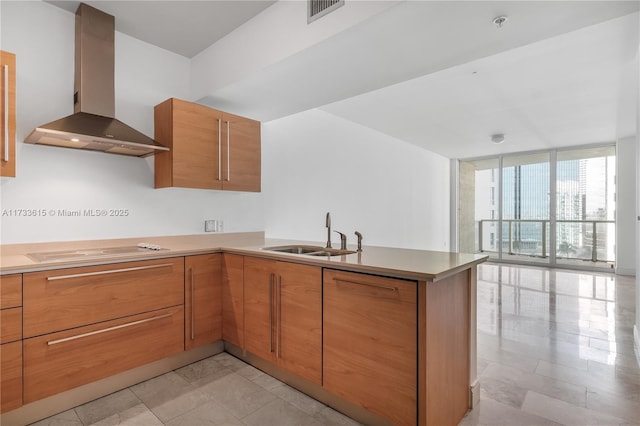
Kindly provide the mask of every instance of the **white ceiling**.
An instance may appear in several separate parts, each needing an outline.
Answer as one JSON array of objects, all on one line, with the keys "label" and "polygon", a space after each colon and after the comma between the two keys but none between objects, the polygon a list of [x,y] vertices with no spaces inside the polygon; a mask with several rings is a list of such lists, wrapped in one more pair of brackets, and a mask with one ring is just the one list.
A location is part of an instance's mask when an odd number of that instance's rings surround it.
[{"label": "white ceiling", "polygon": [[[512,152],[606,142],[635,132],[635,102],[630,94],[638,78],[632,67],[638,49],[639,1],[409,1],[398,4],[356,26],[200,99],[202,103],[267,121],[315,107],[451,158],[466,158]],[[192,56],[272,3],[239,1],[90,1],[86,2],[115,16],[118,30],[158,46]],[[501,30],[490,21],[503,13],[510,18]],[[492,133],[505,133],[506,141],[498,146],[489,142]],[[74,11],[78,2],[54,2],[67,4]],[[214,34],[213,27],[229,26]]]},{"label": "white ceiling", "polygon": [[[130,0],[118,0],[104,1],[84,0],[83,2],[105,12],[115,16],[116,30],[136,38],[189,58],[194,56],[273,4],[276,0],[234,0],[196,1],[182,0],[178,1]],[[48,2],[71,12],[75,13],[80,1],[50,0]]]}]

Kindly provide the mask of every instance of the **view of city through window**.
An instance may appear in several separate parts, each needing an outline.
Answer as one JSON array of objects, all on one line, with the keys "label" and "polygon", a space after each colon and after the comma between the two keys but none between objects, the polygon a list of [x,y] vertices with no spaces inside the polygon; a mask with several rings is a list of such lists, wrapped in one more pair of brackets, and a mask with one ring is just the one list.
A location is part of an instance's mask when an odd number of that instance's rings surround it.
[{"label": "view of city through window", "polygon": [[[492,258],[534,262],[582,265],[609,267],[615,262],[615,148],[610,146],[553,152],[554,161],[550,152],[507,156],[500,158],[464,161],[460,165],[460,220],[461,250],[468,249],[489,254]],[[462,235],[465,229],[470,232],[473,226],[474,241]]]}]

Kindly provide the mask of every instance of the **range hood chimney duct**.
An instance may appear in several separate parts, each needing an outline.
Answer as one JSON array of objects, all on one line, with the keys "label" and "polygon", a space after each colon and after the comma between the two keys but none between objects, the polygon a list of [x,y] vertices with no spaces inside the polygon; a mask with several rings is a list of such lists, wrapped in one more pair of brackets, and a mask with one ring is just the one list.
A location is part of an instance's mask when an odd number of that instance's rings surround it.
[{"label": "range hood chimney duct", "polygon": [[41,126],[33,130],[25,139],[25,143],[41,144],[142,157],[151,155],[158,151],[170,150],[140,132],[115,119],[115,90],[114,86],[115,62],[114,40],[115,36],[115,21],[114,17],[81,2],[76,12],[75,23],[75,59],[74,98],[74,114]]}]

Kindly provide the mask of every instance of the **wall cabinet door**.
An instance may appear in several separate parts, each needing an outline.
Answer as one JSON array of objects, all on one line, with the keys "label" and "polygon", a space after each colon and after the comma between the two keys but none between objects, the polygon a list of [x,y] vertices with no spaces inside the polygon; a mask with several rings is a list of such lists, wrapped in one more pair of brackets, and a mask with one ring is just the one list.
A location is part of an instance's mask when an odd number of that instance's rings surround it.
[{"label": "wall cabinet door", "polygon": [[324,273],[323,316],[323,387],[338,396],[364,408],[396,425],[414,425],[417,421],[417,283],[406,281],[325,269]]},{"label": "wall cabinet door", "polygon": [[0,51],[0,69],[1,71],[0,84],[0,161],[1,167],[0,172],[0,176],[7,177],[16,177],[16,145],[15,141],[16,135],[16,59],[15,54],[3,51]]},{"label": "wall cabinet door", "polygon": [[185,349],[187,350],[217,341],[222,338],[222,316],[221,253],[185,257],[185,311],[186,315],[185,328]]},{"label": "wall cabinet door", "polygon": [[244,349],[244,256],[225,253],[222,256],[222,330],[223,340]]},{"label": "wall cabinet door", "polygon": [[156,106],[154,110],[154,137],[156,141],[170,148],[170,150],[157,153],[154,158],[155,170],[155,187],[181,187],[207,189],[222,189],[221,161],[222,145],[222,119],[218,111],[212,109],[202,105],[171,98]]},{"label": "wall cabinet door", "polygon": [[260,192],[261,188],[261,133],[260,122],[243,117],[227,113],[222,113],[223,131],[223,154],[222,161],[223,189],[238,191]]},{"label": "wall cabinet door", "polygon": [[250,352],[272,362],[281,368],[317,384],[321,384],[322,352],[322,287],[321,268],[317,267],[246,257],[244,266],[245,278],[245,348]]}]

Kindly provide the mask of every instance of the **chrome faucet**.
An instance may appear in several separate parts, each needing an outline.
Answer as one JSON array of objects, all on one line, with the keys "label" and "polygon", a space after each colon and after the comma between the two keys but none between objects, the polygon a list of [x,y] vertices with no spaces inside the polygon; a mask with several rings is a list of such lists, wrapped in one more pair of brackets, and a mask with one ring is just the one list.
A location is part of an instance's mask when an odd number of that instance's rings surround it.
[{"label": "chrome faucet", "polygon": [[339,231],[333,231],[339,234],[341,239],[341,250],[346,250],[347,248],[347,238],[345,234]]},{"label": "chrome faucet", "polygon": [[362,240],[363,236],[362,235],[359,231],[355,231],[355,235],[357,236],[357,251],[360,252],[362,251]]},{"label": "chrome faucet", "polygon": [[331,239],[331,221],[330,212],[327,212],[326,217],[326,226],[328,230],[327,233],[327,241],[326,248],[332,248]]}]

